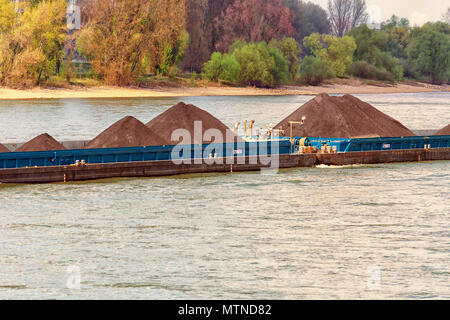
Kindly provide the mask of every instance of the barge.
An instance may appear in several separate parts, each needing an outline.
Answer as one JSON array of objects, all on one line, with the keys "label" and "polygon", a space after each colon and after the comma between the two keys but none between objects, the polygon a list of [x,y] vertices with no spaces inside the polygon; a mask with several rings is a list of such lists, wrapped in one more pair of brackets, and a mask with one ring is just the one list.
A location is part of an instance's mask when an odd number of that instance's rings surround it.
[{"label": "barge", "polygon": [[102,149],[77,149],[57,151],[19,152],[0,153],[0,183],[43,183],[81,181],[122,177],[144,177],[165,176],[194,173],[230,172],[251,171],[266,169],[305,167],[313,167],[319,165],[343,165],[450,160],[450,136],[374,138],[349,139],[295,137],[297,138],[275,138],[263,141],[254,139],[241,143],[145,147]]}]

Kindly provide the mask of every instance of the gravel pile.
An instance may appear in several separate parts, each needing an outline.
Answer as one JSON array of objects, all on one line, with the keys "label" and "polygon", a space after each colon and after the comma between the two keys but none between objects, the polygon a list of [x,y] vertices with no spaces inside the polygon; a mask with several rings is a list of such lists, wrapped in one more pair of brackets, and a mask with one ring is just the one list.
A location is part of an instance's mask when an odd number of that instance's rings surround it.
[{"label": "gravel pile", "polygon": [[293,124],[293,136],[310,137],[331,137],[335,138],[376,137],[391,137],[414,136],[415,134],[398,121],[376,109],[375,107],[351,95],[346,95],[342,97],[330,96],[326,94],[320,94],[302,106],[274,127],[284,131],[284,136],[290,136],[290,130],[289,121],[301,121],[302,117],[307,117],[304,125]]}]

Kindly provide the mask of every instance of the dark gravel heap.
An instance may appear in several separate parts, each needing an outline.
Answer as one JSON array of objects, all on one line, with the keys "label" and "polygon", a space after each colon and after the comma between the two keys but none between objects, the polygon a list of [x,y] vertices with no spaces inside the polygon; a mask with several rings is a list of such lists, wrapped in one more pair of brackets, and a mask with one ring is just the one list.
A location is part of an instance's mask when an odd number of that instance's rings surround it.
[{"label": "dark gravel heap", "polygon": [[130,116],[127,116],[112,125],[101,133],[95,138],[89,142],[86,148],[91,149],[131,147],[146,146],[157,146],[166,144],[162,138],[152,130],[145,126],[142,122],[135,118]]},{"label": "dark gravel heap", "polygon": [[16,150],[14,151],[16,152],[20,152],[43,151],[66,150],[66,148],[47,133],[45,133],[36,137],[23,145]]},{"label": "dark gravel heap", "polygon": [[415,134],[398,121],[376,109],[375,107],[351,95],[346,95],[342,97],[330,96],[326,94],[320,94],[302,106],[274,127],[278,129],[284,130],[284,136],[289,136],[290,132],[289,121],[301,121],[302,117],[306,117],[305,124],[301,126],[296,124],[293,125],[293,135],[307,137],[327,137],[340,138],[363,137],[391,137],[414,136]]},{"label": "dark gravel heap", "polygon": [[11,151],[4,146],[5,145],[0,144],[0,153],[4,153],[9,152]]},{"label": "dark gravel heap", "polygon": [[450,135],[450,124],[440,130],[433,135]]},{"label": "dark gravel heap", "polygon": [[[234,134],[235,133],[219,120],[209,113],[193,105],[187,105],[182,102],[180,102],[155,118],[145,125],[163,138],[165,143],[170,145],[179,143],[181,139],[179,140],[172,140],[172,133],[178,129],[184,129],[188,131],[191,137],[191,141],[196,144],[219,143],[226,142],[227,134],[231,136],[233,140],[227,142],[239,141],[242,142],[243,140]],[[194,141],[194,125],[195,121],[202,121],[202,137],[198,137],[200,141]],[[214,138],[210,139],[205,139],[204,136],[205,132],[210,129],[217,129],[223,137],[218,139]]]}]

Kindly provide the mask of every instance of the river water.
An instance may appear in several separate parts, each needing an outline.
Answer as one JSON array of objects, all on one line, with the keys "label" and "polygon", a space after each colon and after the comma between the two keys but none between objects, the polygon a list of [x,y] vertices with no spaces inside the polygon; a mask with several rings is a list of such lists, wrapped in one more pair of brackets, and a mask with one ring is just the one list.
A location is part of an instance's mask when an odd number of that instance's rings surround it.
[{"label": "river water", "polygon": [[[0,298],[39,299],[115,298],[120,299],[349,299],[375,298],[379,299],[450,298],[450,161],[337,167],[305,168],[282,170],[277,174],[243,173],[192,175],[165,178],[117,179],[84,183],[0,186]],[[291,97],[195,97],[179,99],[127,99],[31,101],[0,101],[0,143],[24,142],[45,131],[60,140],[89,140],[112,123],[128,114],[146,122],[179,101],[192,103],[210,112],[231,127],[236,120],[255,120],[262,128],[283,118],[312,97],[295,96]],[[358,96],[415,130],[439,129],[450,122],[450,93],[428,93],[422,94],[362,95]]]}]

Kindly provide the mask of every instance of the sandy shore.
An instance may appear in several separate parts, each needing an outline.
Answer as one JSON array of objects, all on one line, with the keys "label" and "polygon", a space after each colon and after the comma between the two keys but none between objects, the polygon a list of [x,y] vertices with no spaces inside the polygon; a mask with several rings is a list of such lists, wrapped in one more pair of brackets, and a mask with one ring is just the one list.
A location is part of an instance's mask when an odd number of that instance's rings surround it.
[{"label": "sandy shore", "polygon": [[445,91],[450,93],[450,85],[444,85],[440,86],[421,83],[401,83],[394,86],[382,85],[369,85],[365,84],[344,82],[340,83],[327,84],[315,87],[311,86],[297,87],[286,87],[275,89],[262,89],[250,87],[244,88],[223,87],[175,88],[156,88],[151,89],[133,88],[103,87],[92,87],[86,88],[74,87],[66,89],[54,88],[55,89],[43,88],[36,88],[28,90],[19,90],[4,88],[0,88],[0,100],[50,99],[91,98],[136,98],[153,97],[157,98],[168,97],[199,96],[224,96],[283,95],[315,95],[319,93],[342,94],[371,94],[394,93],[435,92]]}]

